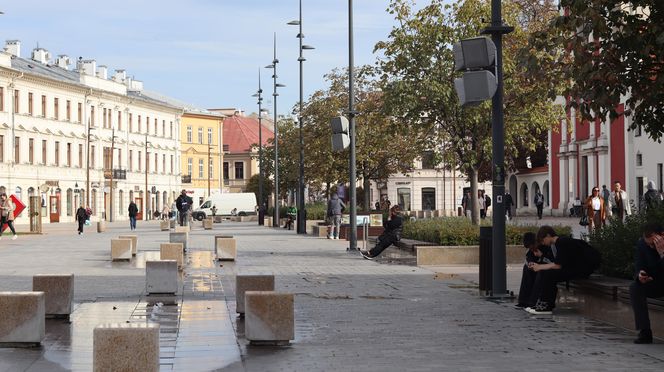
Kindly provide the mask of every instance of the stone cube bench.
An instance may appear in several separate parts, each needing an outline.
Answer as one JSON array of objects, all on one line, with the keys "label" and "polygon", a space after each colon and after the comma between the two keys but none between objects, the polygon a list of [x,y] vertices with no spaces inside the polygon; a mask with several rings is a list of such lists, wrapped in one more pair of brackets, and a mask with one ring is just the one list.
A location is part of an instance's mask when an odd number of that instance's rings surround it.
[{"label": "stone cube bench", "polygon": [[314,225],[312,228],[312,235],[318,237],[327,237],[328,232],[328,228],[327,226],[319,225]]},{"label": "stone cube bench", "polygon": [[222,223],[223,221],[223,216],[219,215],[215,215],[213,216],[212,216],[214,223]]},{"label": "stone cube bench", "polygon": [[136,235],[121,235],[117,237],[120,239],[131,239],[132,243],[132,255],[136,255],[137,253],[137,242],[138,236]]},{"label": "stone cube bench", "polygon": [[172,243],[181,243],[183,247],[183,251],[187,250],[188,232],[171,232],[169,235],[169,242]]},{"label": "stone cube bench", "polygon": [[207,219],[203,219],[202,223],[202,227],[206,230],[211,230],[213,227],[213,219],[209,218],[205,218]]},{"label": "stone cube bench", "polygon": [[175,294],[178,290],[178,272],[177,261],[173,260],[160,260],[158,261],[146,261],[146,293],[151,294]]},{"label": "stone cube bench", "polygon": [[182,232],[187,233],[191,231],[190,227],[189,225],[181,226],[177,225],[179,226],[175,226],[175,232],[179,232],[182,233]]},{"label": "stone cube bench", "polygon": [[252,345],[288,345],[290,340],[294,339],[294,295],[287,293],[280,293],[269,291],[247,291],[245,294],[245,337]]},{"label": "stone cube bench", "polygon": [[266,215],[264,219],[264,227],[272,227],[272,219],[271,217]]},{"label": "stone cube bench", "polygon": [[132,239],[111,239],[111,261],[122,260],[131,260],[132,256]]},{"label": "stone cube bench", "polygon": [[244,316],[245,310],[245,293],[248,291],[274,291],[275,285],[274,275],[249,275],[243,274],[236,276],[236,312],[242,316]]},{"label": "stone cube bench", "polygon": [[124,323],[120,324],[101,324],[94,328],[93,335],[93,368],[94,372],[111,371],[146,371],[155,372],[159,371],[159,324],[153,323],[141,323],[131,324]]},{"label": "stone cube bench", "polygon": [[74,294],[74,274],[53,275],[49,274],[39,274],[33,276],[33,291],[40,292],[44,292],[45,304],[45,313],[46,317],[63,318],[68,318],[72,311],[72,305]]},{"label": "stone cube bench", "polygon": [[160,223],[160,230],[163,231],[169,231],[171,227],[170,220],[161,220]]},{"label": "stone cube bench", "polygon": [[45,297],[43,292],[0,292],[0,347],[28,347],[37,346],[41,343],[45,336]]},{"label": "stone cube bench", "polygon": [[215,238],[215,245],[216,255],[218,260],[229,260],[234,261],[237,255],[237,251],[236,240],[233,238]]},{"label": "stone cube bench", "polygon": [[[479,246],[415,246],[418,266],[439,265],[479,265]],[[506,260],[507,264],[518,264],[524,261],[526,250],[523,246],[517,245],[508,245],[506,248]]]},{"label": "stone cube bench", "polygon": [[98,221],[97,224],[97,232],[100,233],[101,233],[106,231],[106,225],[105,221]]},{"label": "stone cube bench", "polygon": [[160,260],[174,260],[177,262],[178,268],[182,269],[184,264],[183,245],[182,243],[160,243]]}]

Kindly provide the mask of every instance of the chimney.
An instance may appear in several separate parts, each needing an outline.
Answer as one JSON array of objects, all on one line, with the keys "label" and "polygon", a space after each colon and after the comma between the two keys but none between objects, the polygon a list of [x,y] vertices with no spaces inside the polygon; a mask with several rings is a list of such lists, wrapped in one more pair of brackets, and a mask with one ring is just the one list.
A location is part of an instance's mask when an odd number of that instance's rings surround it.
[{"label": "chimney", "polygon": [[82,60],[81,63],[81,68],[82,72],[86,75],[92,76],[96,76],[96,60]]},{"label": "chimney", "polygon": [[37,62],[44,64],[47,64],[51,57],[51,54],[46,50],[42,48],[34,48],[32,54],[32,59]]},{"label": "chimney", "polygon": [[103,65],[99,65],[97,69],[96,75],[97,77],[105,80],[108,79],[107,72],[107,66]]},{"label": "chimney", "polygon": [[71,62],[70,58],[66,55],[58,55],[56,62],[57,66],[66,70],[68,70]]},{"label": "chimney", "polygon": [[113,76],[113,80],[118,83],[124,83],[124,82],[126,78],[126,71],[123,69],[117,69],[116,71],[115,69],[115,73]]},{"label": "chimney", "polygon": [[20,48],[21,44],[19,40],[7,40],[6,43],[5,48],[4,48],[6,52],[17,57],[20,57]]}]

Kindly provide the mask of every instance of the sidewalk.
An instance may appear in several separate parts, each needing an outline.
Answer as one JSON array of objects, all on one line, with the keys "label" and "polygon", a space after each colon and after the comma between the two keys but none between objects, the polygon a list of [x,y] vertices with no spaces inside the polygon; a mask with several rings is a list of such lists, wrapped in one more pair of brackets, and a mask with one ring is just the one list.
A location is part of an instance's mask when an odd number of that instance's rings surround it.
[{"label": "sidewalk", "polygon": [[[130,231],[126,222],[108,223],[107,232],[99,234],[89,228],[82,237],[75,234],[75,229],[54,229],[41,236],[22,236],[14,241],[6,239],[0,240],[0,290],[30,290],[32,274],[74,272],[76,276],[75,308],[70,323],[54,320],[47,320],[47,337],[40,349],[0,349],[0,371],[33,371],[90,370],[92,361],[92,330],[96,324],[109,321],[134,322],[156,321],[161,324],[161,370],[192,371],[423,371],[464,370],[519,371],[544,370],[659,371],[664,368],[664,344],[636,345],[631,343],[635,333],[583,318],[563,308],[553,316],[534,316],[513,308],[511,303],[492,302],[479,297],[472,267],[448,267],[428,269],[363,260],[358,254],[346,252],[347,242],[299,235],[292,231],[260,227],[252,223],[225,222],[211,231],[202,230],[199,223],[194,224],[177,306],[155,307],[144,294],[144,260],[158,255],[159,244],[168,240],[168,233],[159,231],[157,222],[138,222],[139,254],[131,263],[110,263],[110,238]],[[296,338],[289,347],[251,347],[243,337],[243,323],[235,314],[234,277],[235,273],[274,273],[278,291],[295,293]],[[238,242],[237,262],[213,262],[213,234],[233,234]],[[508,287],[516,292],[519,273],[508,272]]]}]

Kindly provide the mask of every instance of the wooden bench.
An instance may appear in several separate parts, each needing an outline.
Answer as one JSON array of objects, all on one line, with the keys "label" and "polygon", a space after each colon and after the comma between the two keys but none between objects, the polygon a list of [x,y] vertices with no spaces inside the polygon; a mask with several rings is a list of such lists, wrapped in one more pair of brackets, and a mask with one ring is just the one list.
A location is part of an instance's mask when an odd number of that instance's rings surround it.
[{"label": "wooden bench", "polygon": [[[634,317],[630,303],[629,288],[631,280],[607,277],[599,275],[594,275],[587,279],[566,281],[558,284],[558,304],[579,311],[582,315],[608,323],[622,328],[634,330]],[[648,305],[652,331],[656,335],[664,335],[664,298],[648,298]]]}]

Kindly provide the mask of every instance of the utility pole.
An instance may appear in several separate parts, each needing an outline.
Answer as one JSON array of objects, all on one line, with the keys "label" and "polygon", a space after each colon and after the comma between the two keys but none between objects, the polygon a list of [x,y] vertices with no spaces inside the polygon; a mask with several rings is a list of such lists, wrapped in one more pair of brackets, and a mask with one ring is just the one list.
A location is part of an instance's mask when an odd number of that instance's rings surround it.
[{"label": "utility pole", "polygon": [[86,163],[86,208],[90,208],[90,192],[91,194],[90,185],[90,133],[91,131],[90,120],[88,117],[87,130]]},{"label": "utility pole", "polygon": [[148,211],[149,209],[150,195],[150,191],[148,188],[148,169],[149,165],[148,140],[148,135],[146,131],[145,138],[145,191],[146,189],[145,199],[144,220],[149,220],[149,215]]},{"label": "utility pole", "polygon": [[349,126],[350,148],[349,164],[350,172],[350,224],[349,228],[350,232],[349,250],[353,251],[357,250],[356,205],[356,147],[355,119],[356,113],[354,103],[354,58],[353,51],[354,47],[353,42],[353,1],[349,0],[349,51],[349,105],[348,114]]},{"label": "utility pole", "polygon": [[112,128],[111,148],[110,155],[110,184],[109,188],[110,190],[109,217],[109,222],[113,222],[113,203],[114,201],[113,196],[114,166],[114,145],[115,141],[114,128]]}]

